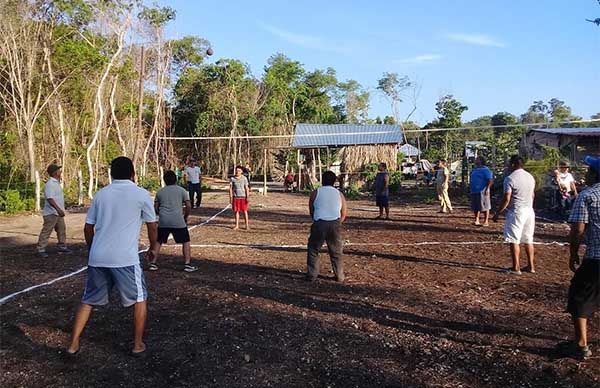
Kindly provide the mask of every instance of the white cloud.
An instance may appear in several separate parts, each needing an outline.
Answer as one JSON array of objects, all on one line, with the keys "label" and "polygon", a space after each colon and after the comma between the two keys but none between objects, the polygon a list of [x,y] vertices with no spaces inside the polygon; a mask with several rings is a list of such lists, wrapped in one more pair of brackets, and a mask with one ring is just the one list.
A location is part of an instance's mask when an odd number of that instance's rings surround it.
[{"label": "white cloud", "polygon": [[311,49],[341,53],[346,53],[350,50],[342,45],[337,45],[331,42],[326,41],[320,37],[288,31],[265,23],[259,23],[260,27],[278,38],[289,43],[299,46]]},{"label": "white cloud", "polygon": [[438,62],[442,57],[441,55],[433,54],[424,54],[413,57],[407,58],[406,58],[393,61],[394,63],[403,64],[424,64]]},{"label": "white cloud", "polygon": [[450,33],[445,36],[449,40],[475,45],[491,47],[497,47],[501,48],[506,47],[506,44],[488,35],[482,34],[474,34],[454,33]]}]

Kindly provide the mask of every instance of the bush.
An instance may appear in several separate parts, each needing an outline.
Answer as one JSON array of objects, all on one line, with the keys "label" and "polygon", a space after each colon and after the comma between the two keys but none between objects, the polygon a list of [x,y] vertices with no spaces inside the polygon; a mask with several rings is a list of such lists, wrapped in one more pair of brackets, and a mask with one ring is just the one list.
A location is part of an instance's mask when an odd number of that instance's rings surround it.
[{"label": "bush", "polygon": [[351,199],[357,199],[361,197],[359,185],[357,183],[353,183],[346,189],[345,190],[345,194],[346,198]]},{"label": "bush", "polygon": [[149,191],[154,192],[161,188],[161,185],[159,180],[158,179],[154,177],[147,176],[145,177],[140,177],[138,180],[138,185],[143,188]]},{"label": "bush", "polygon": [[27,199],[22,198],[18,190],[5,190],[0,192],[0,212],[10,214],[14,214],[22,211],[34,209],[35,205],[35,200],[31,198]]},{"label": "bush", "polygon": [[398,193],[400,189],[403,176],[402,172],[400,171],[394,171],[390,173],[390,178],[389,187],[390,191],[394,193]]}]

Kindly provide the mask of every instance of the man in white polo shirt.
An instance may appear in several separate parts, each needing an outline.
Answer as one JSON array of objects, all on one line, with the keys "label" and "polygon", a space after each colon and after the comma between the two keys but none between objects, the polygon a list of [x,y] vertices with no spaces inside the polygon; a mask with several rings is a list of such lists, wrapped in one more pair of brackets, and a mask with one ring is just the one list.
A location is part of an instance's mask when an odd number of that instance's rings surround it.
[{"label": "man in white polo shirt", "polygon": [[[93,306],[107,305],[112,286],[117,287],[123,307],[134,306],[134,343],[132,355],[137,356],[143,354],[146,348],[143,338],[147,312],[147,293],[144,275],[140,265],[138,252],[140,231],[143,222],[146,222],[151,248],[157,244],[157,221],[152,199],[147,191],[139,187],[133,182],[135,174],[132,161],[125,157],[118,157],[111,162],[112,183],[97,192],[87,214],[84,232],[89,251],[89,258],[86,284],[81,304],[76,314],[71,341],[67,353],[73,355],[80,350],[80,336],[89,318]],[[155,256],[155,251],[151,250],[147,253],[151,261]]]},{"label": "man in white polo shirt", "polygon": [[[186,178],[188,186],[189,195],[192,207],[200,207],[201,202],[202,198],[201,175],[201,170],[197,163],[195,158],[191,158],[188,165],[184,171]],[[194,202],[194,196],[196,196],[196,200]]]},{"label": "man in white polo shirt", "polygon": [[37,247],[38,255],[44,258],[48,257],[46,250],[49,238],[53,230],[56,230],[58,241],[58,251],[64,253],[68,253],[72,252],[66,247],[66,225],[64,220],[65,214],[64,194],[60,182],[62,172],[61,167],[54,164],[50,164],[47,169],[49,178],[44,188],[45,203],[42,212],[44,223],[39,235]]},{"label": "man in white polo shirt", "polygon": [[510,274],[521,275],[520,260],[520,244],[524,244],[528,261],[528,265],[524,269],[526,272],[535,273],[534,252],[533,240],[535,225],[535,214],[533,206],[535,191],[535,179],[531,174],[524,170],[524,163],[523,158],[518,155],[513,155],[509,161],[511,174],[504,179],[504,195],[498,210],[493,217],[493,221],[497,222],[499,214],[508,208],[504,229],[504,238],[505,242],[510,244],[510,250],[512,258],[512,267],[503,271]]}]

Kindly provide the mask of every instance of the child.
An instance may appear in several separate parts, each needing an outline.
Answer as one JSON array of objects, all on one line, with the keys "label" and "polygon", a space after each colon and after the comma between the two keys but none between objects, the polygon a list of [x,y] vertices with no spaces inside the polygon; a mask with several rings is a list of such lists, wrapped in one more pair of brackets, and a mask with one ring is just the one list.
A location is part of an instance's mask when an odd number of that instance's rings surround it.
[{"label": "child", "polygon": [[389,221],[389,175],[387,171],[387,167],[386,163],[379,163],[378,169],[379,171],[376,176],[374,185],[376,198],[376,204],[379,208],[379,216],[375,219],[382,219],[384,210],[386,214],[385,219]]},{"label": "child", "polygon": [[158,191],[156,195],[154,205],[156,213],[159,217],[157,242],[153,248],[155,255],[153,259],[149,264],[149,270],[154,271],[158,270],[157,261],[161,245],[167,243],[169,235],[173,235],[174,239],[177,244],[182,244],[182,252],[184,256],[185,262],[183,270],[186,272],[193,272],[197,270],[197,267],[191,265],[191,249],[189,232],[187,226],[187,219],[191,210],[191,202],[188,192],[182,187],[177,185],[177,177],[174,171],[169,170],[164,173],[163,178],[166,186]]},{"label": "child", "polygon": [[248,200],[249,196],[249,183],[247,179],[243,174],[243,166],[236,166],[235,170],[235,174],[230,181],[230,200],[235,216],[235,225],[234,230],[239,230],[239,213],[242,212],[244,213],[245,226],[246,230],[249,230],[248,208],[249,204]]}]

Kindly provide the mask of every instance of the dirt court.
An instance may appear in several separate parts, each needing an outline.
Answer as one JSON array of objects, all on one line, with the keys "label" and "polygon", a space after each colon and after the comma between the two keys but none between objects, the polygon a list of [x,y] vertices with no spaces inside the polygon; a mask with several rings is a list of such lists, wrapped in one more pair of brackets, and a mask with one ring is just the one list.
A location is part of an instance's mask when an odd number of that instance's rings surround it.
[{"label": "dirt court", "polygon": [[[73,315],[83,290],[85,272],[18,296],[1,305],[1,386],[6,387],[78,386],[301,387],[591,387],[600,385],[600,322],[596,316],[589,333],[596,356],[583,363],[561,356],[555,345],[571,336],[569,317],[565,312],[566,293],[571,275],[567,265],[568,247],[551,243],[565,241],[567,225],[537,223],[536,240],[550,245],[537,245],[538,273],[518,277],[497,272],[509,265],[508,247],[501,244],[501,222],[486,228],[472,226],[470,214],[464,206],[450,215],[436,214],[437,207],[403,196],[392,203],[392,221],[373,220],[377,211],[369,200],[349,201],[349,219],[344,223],[346,283],[332,281],[328,257],[322,254],[323,278],[314,283],[305,282],[306,244],[310,222],[306,209],[307,195],[275,193],[251,198],[251,231],[232,232],[232,215],[230,209],[191,231],[194,259],[200,270],[191,274],[183,273],[179,247],[165,247],[158,272],[146,272],[150,297],[146,342],[150,353],[143,359],[129,357],[132,331],[130,310],[121,308],[116,297],[107,307],[95,309],[82,340],[82,350],[74,361],[61,351],[68,341]],[[85,210],[67,215],[68,236],[75,253],[66,256],[53,253],[45,260],[33,256],[41,216],[0,217],[1,297],[79,269],[86,264],[82,230]],[[195,209],[189,223],[196,224],[223,210],[228,198],[224,192],[205,193],[202,209]]]}]

